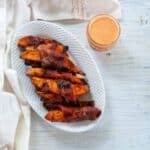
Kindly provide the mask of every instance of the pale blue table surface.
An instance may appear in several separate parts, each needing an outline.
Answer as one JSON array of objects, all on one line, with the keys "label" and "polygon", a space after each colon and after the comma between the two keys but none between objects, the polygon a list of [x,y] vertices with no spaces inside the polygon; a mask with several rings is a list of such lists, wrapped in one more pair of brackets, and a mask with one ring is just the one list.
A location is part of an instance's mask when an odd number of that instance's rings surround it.
[{"label": "pale blue table surface", "polygon": [[30,149],[33,150],[142,150],[150,150],[150,0],[121,0],[123,17],[120,23],[121,25],[121,35],[119,41],[113,48],[106,52],[102,53],[91,50],[86,40],[86,36],[85,32],[86,28],[86,23],[72,24],[63,24],[66,29],[70,30],[73,34],[79,38],[79,39],[92,54],[97,62],[103,78],[106,90],[106,105],[105,114],[101,125],[89,132],[80,134],[72,134],[59,131],[51,127],[37,116],[33,111],[32,114],[32,121],[31,132]]}]

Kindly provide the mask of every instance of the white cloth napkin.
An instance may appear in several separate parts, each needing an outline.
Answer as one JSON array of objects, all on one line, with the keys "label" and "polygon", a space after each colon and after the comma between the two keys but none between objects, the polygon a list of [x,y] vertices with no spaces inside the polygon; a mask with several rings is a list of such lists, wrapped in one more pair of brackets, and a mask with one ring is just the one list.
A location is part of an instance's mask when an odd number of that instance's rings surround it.
[{"label": "white cloth napkin", "polygon": [[19,86],[19,82],[17,76],[17,72],[15,70],[11,69],[7,69],[6,71],[5,69],[5,73],[8,80],[12,88],[18,99],[18,102],[20,106],[21,111],[20,118],[17,129],[16,134],[15,146],[15,150],[28,150],[29,148],[30,131],[30,108],[25,98],[24,97],[20,87]]},{"label": "white cloth napkin", "polygon": [[[12,77],[10,76],[11,85],[13,85],[12,87],[16,93],[17,97],[17,101],[15,96],[15,98],[14,98],[13,94],[2,92],[0,93],[0,97],[1,103],[0,112],[5,110],[3,109],[5,109],[6,113],[1,113],[0,116],[0,132],[3,131],[0,134],[0,149],[19,150],[28,150],[29,148],[30,125],[30,109],[28,104],[24,105],[22,104],[20,99],[24,99],[24,98],[21,91],[20,94],[22,96],[18,96],[18,90],[16,91],[17,87],[16,83],[14,83],[13,79],[11,80]],[[30,19],[30,15],[29,8],[24,4],[26,4],[24,0],[14,0],[8,1],[4,0],[0,0],[0,15],[1,13],[0,22],[0,32],[1,30],[0,39],[0,91],[3,86],[4,80],[4,69],[7,70],[10,66],[10,58],[9,56],[6,62],[5,59],[8,55],[10,50],[10,43],[11,37],[13,33],[16,28]],[[19,105],[21,110],[20,114],[17,114],[17,107],[13,107],[11,106],[15,106]],[[9,84],[6,82],[5,80],[5,84]],[[2,90],[6,90],[8,89],[4,89]],[[19,13],[22,12],[23,10],[23,13]],[[13,90],[12,93],[14,93]]]},{"label": "white cloth napkin", "polygon": [[29,3],[31,8],[32,8],[33,14],[34,19],[54,20],[75,19],[81,19],[88,20],[92,18],[93,16],[104,13],[110,14],[118,19],[122,18],[121,17],[121,13],[120,2],[119,4],[118,0],[43,0],[26,0],[28,5]]},{"label": "white cloth napkin", "polygon": [[0,124],[0,150],[2,150],[6,148],[10,149],[8,150],[13,150],[15,136],[16,130],[18,123],[20,114],[20,110],[16,97],[12,94],[5,92],[0,92]]},{"label": "white cloth napkin", "polygon": [[[8,68],[10,68],[10,44],[11,38],[15,30],[19,27],[24,23],[31,20],[31,19],[54,20],[80,19],[85,20],[91,19],[94,16],[101,13],[106,13],[110,14],[118,19],[122,18],[121,17],[121,12],[120,3],[116,0],[93,0],[89,1],[85,0],[0,0],[0,15],[1,13],[0,22],[0,33],[1,31],[0,38],[0,66],[5,65],[6,73]],[[30,122],[30,112],[28,104],[24,107],[20,101],[25,98],[24,97],[21,90],[21,96],[14,90],[12,93],[16,92],[18,103],[22,112],[19,122],[19,124],[17,119],[11,120],[14,124],[18,124],[16,132],[15,131],[11,134],[10,138],[14,139],[14,134],[16,133],[15,137],[15,150],[28,150],[29,148]],[[3,68],[1,67],[0,68],[0,87],[3,87],[4,80],[3,73]],[[0,106],[0,113],[5,108],[4,106],[8,106],[8,104],[14,101],[9,101],[5,103],[5,100],[1,99],[1,100],[5,104]],[[17,85],[13,84],[13,80],[10,79],[10,84],[15,90],[16,86]],[[18,108],[12,107],[15,109],[9,109],[12,114],[15,114],[15,110]],[[5,115],[1,114],[1,121],[6,120]],[[0,140],[5,138],[5,135],[0,133]],[[3,145],[7,147],[8,143],[3,141]],[[10,126],[9,130],[10,129],[15,128],[15,127]],[[5,64],[3,58],[8,58],[7,60],[5,59]],[[6,38],[7,42],[4,42]],[[5,84],[9,84],[6,81]],[[3,89],[6,90],[8,89]],[[10,141],[11,142],[14,140]]]},{"label": "white cloth napkin", "polygon": [[5,35],[6,29],[6,25],[5,21],[6,15],[5,6],[6,8],[6,2],[4,1],[0,1],[0,12],[1,16],[2,16],[4,17],[0,17],[0,90],[2,89],[4,81],[3,70],[4,66],[3,68],[4,61],[3,63],[4,60],[3,59],[5,48],[6,44],[5,46],[6,40],[6,33]]}]

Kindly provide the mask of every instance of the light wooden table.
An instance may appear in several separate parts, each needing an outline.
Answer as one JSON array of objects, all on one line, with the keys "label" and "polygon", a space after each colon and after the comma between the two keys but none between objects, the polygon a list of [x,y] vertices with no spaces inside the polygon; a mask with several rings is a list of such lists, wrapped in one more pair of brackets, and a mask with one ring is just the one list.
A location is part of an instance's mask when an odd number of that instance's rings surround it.
[{"label": "light wooden table", "polygon": [[50,127],[33,112],[32,115],[31,140],[30,145],[30,150],[111,150],[150,150],[150,0],[121,0],[121,4],[123,9],[123,18],[121,22],[121,27],[122,31],[120,39],[116,45],[109,51],[102,53],[91,50],[87,43],[85,33],[86,27],[86,23],[72,24],[63,24],[64,26],[80,39],[80,40],[93,55],[98,63],[100,70],[102,74],[106,90],[106,109],[103,121],[100,126],[89,132],[80,134],[71,134],[62,132]]}]

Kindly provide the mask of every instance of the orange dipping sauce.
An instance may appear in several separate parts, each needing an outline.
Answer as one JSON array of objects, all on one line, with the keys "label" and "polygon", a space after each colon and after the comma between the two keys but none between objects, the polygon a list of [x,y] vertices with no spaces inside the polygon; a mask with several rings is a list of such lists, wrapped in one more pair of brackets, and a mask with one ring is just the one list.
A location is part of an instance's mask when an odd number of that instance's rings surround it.
[{"label": "orange dipping sauce", "polygon": [[94,48],[98,50],[104,50],[112,46],[117,40],[120,34],[120,26],[118,22],[112,16],[106,15],[101,15],[94,17],[90,22],[87,29],[87,33],[88,39],[90,43],[90,45]]}]

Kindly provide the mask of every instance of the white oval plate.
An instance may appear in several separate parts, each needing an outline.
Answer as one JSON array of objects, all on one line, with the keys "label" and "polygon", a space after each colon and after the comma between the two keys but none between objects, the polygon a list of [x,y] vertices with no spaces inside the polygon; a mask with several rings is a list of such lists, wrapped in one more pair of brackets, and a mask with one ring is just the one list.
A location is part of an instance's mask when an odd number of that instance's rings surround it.
[{"label": "white oval plate", "polygon": [[[89,52],[83,48],[80,43],[72,34],[67,31],[62,27],[53,23],[46,22],[42,21],[33,21],[23,25],[23,26],[16,31],[11,43],[11,60],[12,68],[16,70],[18,74],[19,82],[20,80],[20,85],[24,95],[28,102],[38,115],[42,117],[43,119],[51,125],[59,129],[70,132],[81,132],[86,131],[94,127],[101,119],[104,111],[105,103],[105,92],[101,75],[95,62]],[[93,97],[88,99],[90,100],[91,99],[95,101],[96,107],[100,108],[102,112],[101,116],[96,120],[94,121],[84,121],[73,123],[56,123],[48,121],[45,120],[44,117],[46,115],[47,111],[43,106],[41,100],[40,102],[40,98],[35,92],[34,86],[32,84],[30,78],[25,75],[26,69],[26,65],[25,67],[24,61],[19,58],[20,52],[19,48],[17,47],[17,43],[20,38],[27,35],[35,35],[45,37],[50,37],[64,44],[69,46],[69,51],[71,56],[75,61],[78,66],[86,73],[86,77],[88,80],[90,87],[90,92],[92,96]]]}]

